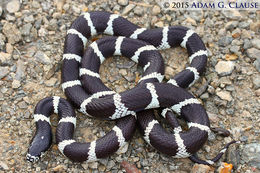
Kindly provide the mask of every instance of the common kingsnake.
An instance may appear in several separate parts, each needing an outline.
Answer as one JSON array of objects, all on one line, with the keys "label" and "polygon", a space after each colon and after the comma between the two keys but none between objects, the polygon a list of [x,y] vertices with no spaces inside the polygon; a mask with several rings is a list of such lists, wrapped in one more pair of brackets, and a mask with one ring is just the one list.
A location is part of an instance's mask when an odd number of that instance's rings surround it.
[{"label": "common kingsnake", "polygon": [[[38,160],[47,149],[51,146],[52,140],[50,121],[49,116],[53,113],[58,114],[60,119],[56,132],[56,141],[61,152],[73,161],[93,161],[110,155],[123,146],[132,136],[135,129],[136,119],[146,141],[161,152],[177,158],[188,157],[195,162],[205,164],[214,164],[234,141],[228,143],[214,159],[205,161],[199,159],[194,155],[206,142],[210,128],[209,120],[205,110],[198,100],[194,96],[183,89],[192,85],[205,70],[207,59],[207,51],[199,36],[188,28],[180,26],[174,26],[152,29],[140,28],[119,15],[101,11],[84,13],[75,20],[67,32],[64,49],[62,72],[62,89],[70,102],[56,96],[43,99],[36,106],[34,116],[37,130],[32,140],[27,156],[27,160],[33,162]],[[130,58],[143,68],[144,73],[137,86],[129,90],[119,93],[114,92],[104,85],[100,78],[99,67],[106,58],[115,55],[121,55]],[[79,109],[79,111],[90,116],[106,119],[116,119],[116,126],[107,134],[98,140],[88,143],[79,143],[72,139],[76,123],[76,118],[73,107]],[[164,77],[164,63],[158,49],[165,49],[180,46],[188,50],[190,66],[173,77],[166,83],[161,83]],[[174,129],[174,134],[165,131],[155,118],[152,108],[164,108],[161,115],[166,118]],[[113,36],[102,38],[92,43],[84,54],[84,49],[89,38],[102,33]],[[172,111],[182,116],[187,122],[189,130],[183,131]]]}]

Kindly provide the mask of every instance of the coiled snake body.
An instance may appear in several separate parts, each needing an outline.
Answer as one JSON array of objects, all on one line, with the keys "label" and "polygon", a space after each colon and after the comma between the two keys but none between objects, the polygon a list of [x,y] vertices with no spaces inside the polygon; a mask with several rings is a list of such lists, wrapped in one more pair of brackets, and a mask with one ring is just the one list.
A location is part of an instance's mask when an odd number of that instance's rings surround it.
[{"label": "coiled snake body", "polygon": [[[62,73],[62,88],[73,107],[64,99],[55,96],[46,98],[40,101],[35,108],[34,117],[37,130],[29,149],[27,160],[33,162],[38,160],[41,156],[51,145],[51,129],[49,117],[52,113],[57,113],[60,118],[56,133],[56,141],[61,152],[74,161],[91,161],[111,155],[126,143],[132,136],[135,129],[136,119],[146,141],[161,152],[178,158],[183,157],[188,157],[195,162],[205,164],[212,164],[218,160],[232,142],[227,145],[214,159],[206,161],[200,160],[194,155],[203,145],[206,141],[210,130],[209,120],[206,111],[196,98],[183,89],[192,85],[204,71],[207,61],[207,50],[198,35],[188,28],[180,26],[174,26],[152,29],[141,28],[116,14],[98,11],[83,14],[74,21],[67,33],[64,49]],[[144,72],[136,87],[121,93],[116,93],[105,86],[100,78],[99,67],[106,58],[114,55],[121,55],[130,58],[143,68]],[[88,143],[79,143],[72,139],[76,123],[76,118],[73,106],[85,114],[95,117],[109,119],[116,119],[116,126],[105,136],[95,141]],[[158,49],[165,49],[179,45],[187,49],[191,65],[176,75],[166,83],[161,83],[164,77],[164,63]],[[152,109],[163,107],[162,116],[166,118],[174,128],[174,134],[166,132],[155,118]],[[186,120],[189,127],[188,131],[183,132],[172,112],[173,111],[180,115]],[[114,36],[99,39],[92,43],[84,54],[84,49],[89,38],[102,33]]]}]

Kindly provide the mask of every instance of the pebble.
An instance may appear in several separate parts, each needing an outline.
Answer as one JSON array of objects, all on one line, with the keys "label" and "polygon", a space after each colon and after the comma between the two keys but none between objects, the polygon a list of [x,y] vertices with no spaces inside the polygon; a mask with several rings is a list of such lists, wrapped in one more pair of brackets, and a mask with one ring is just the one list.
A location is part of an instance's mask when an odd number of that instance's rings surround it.
[{"label": "pebble", "polygon": [[0,8],[0,18],[1,16],[3,11],[1,5]]},{"label": "pebble", "polygon": [[24,25],[23,26],[21,30],[22,35],[28,36],[30,33],[32,26],[32,24],[30,23],[28,23]]},{"label": "pebble", "polygon": [[195,166],[192,167],[192,169],[190,173],[210,173],[211,171],[211,169],[208,165],[198,164],[197,163],[193,165]]},{"label": "pebble", "polygon": [[65,165],[58,165],[55,167],[51,169],[55,172],[61,172],[65,170]]},{"label": "pebble", "polygon": [[201,95],[200,98],[205,100],[206,99],[210,98],[209,97],[209,94],[207,93],[205,93]]},{"label": "pebble", "polygon": [[13,47],[10,43],[6,43],[6,52],[11,55],[13,52]]},{"label": "pebble", "polygon": [[236,26],[237,28],[237,26],[239,22],[237,21],[231,21],[227,23],[226,22],[225,29],[228,30],[233,30]]},{"label": "pebble", "polygon": [[6,22],[3,27],[3,32],[7,38],[9,43],[13,44],[19,42],[22,38],[21,32],[18,30],[15,24],[13,24]]},{"label": "pebble", "polygon": [[9,72],[9,68],[7,67],[1,67],[0,65],[0,79],[1,79],[6,76]]},{"label": "pebble", "polygon": [[28,15],[30,16],[26,16],[24,19],[24,22],[30,23],[34,22],[34,18],[33,15]]},{"label": "pebble", "polygon": [[236,54],[237,55],[241,54],[240,53],[240,46],[231,46],[230,49],[230,51]]},{"label": "pebble", "polygon": [[52,78],[51,78],[48,80],[47,80],[44,82],[46,86],[51,87],[52,87],[56,84],[58,79],[54,77]]},{"label": "pebble", "polygon": [[255,92],[256,96],[258,96],[259,98],[260,94],[260,89],[257,89]]},{"label": "pebble", "polygon": [[134,12],[136,15],[141,16],[142,16],[144,12],[144,8],[140,6],[136,6],[138,7],[135,7]]},{"label": "pebble", "polygon": [[127,143],[118,149],[116,153],[119,154],[119,155],[127,152],[129,145],[128,141]]},{"label": "pebble", "polygon": [[236,20],[240,20],[242,17],[242,16],[238,10],[223,10],[221,11],[224,16],[230,19]]},{"label": "pebble", "polygon": [[126,69],[120,69],[119,72],[119,74],[123,75],[121,76],[126,76],[127,74],[127,73]]},{"label": "pebble", "polygon": [[251,48],[247,50],[247,54],[249,58],[253,58],[254,59],[258,58],[260,54],[260,50],[255,48]]},{"label": "pebble", "polygon": [[254,39],[251,41],[253,46],[258,49],[260,49],[260,39]]},{"label": "pebble", "polygon": [[122,13],[122,15],[126,15],[133,9],[135,9],[133,8],[137,5],[133,4],[128,4],[130,5],[127,5],[124,9]]},{"label": "pebble", "polygon": [[251,31],[250,31],[243,29],[241,32],[241,38],[244,39],[251,39],[252,38]]},{"label": "pebble", "polygon": [[9,13],[13,13],[18,12],[20,8],[20,4],[19,0],[11,0],[11,1],[7,3],[6,8],[6,9]]},{"label": "pebble", "polygon": [[260,75],[255,75],[257,76],[253,76],[252,78],[254,86],[256,89],[260,88]]},{"label": "pebble", "polygon": [[260,57],[259,57],[253,62],[255,63],[253,63],[255,67],[258,71],[259,73],[260,71]]},{"label": "pebble", "polygon": [[249,41],[249,39],[246,39],[245,38],[243,47],[245,50],[252,47],[252,43],[253,42]]},{"label": "pebble", "polygon": [[9,168],[7,164],[1,161],[0,162],[0,167],[5,170],[9,170]]},{"label": "pebble", "polygon": [[218,74],[218,75],[223,76],[230,75],[234,69],[235,66],[233,62],[231,61],[220,61],[216,64],[215,69]]},{"label": "pebble", "polygon": [[152,14],[154,15],[158,15],[161,11],[160,6],[156,5],[154,7],[153,5]]},{"label": "pebble", "polygon": [[119,0],[117,1],[119,5],[124,6],[128,5],[129,1],[127,0]]},{"label": "pebble", "polygon": [[0,62],[3,64],[7,63],[11,58],[11,54],[3,52],[0,52]]},{"label": "pebble", "polygon": [[250,25],[250,30],[254,31],[255,32],[259,32],[260,28],[260,21],[259,20],[256,22],[252,22]]},{"label": "pebble", "polygon": [[227,54],[225,57],[226,60],[228,61],[237,60],[238,58],[238,56],[234,54],[229,55],[231,54]]},{"label": "pebble", "polygon": [[[40,3],[36,0],[33,0],[32,3],[32,7],[36,9],[40,8],[41,7]],[[54,0],[54,2],[55,2],[55,1]]]},{"label": "pebble", "polygon": [[232,37],[228,37],[224,36],[225,37],[221,37],[218,42],[219,45],[223,47],[227,46],[228,45],[232,42],[233,38]]},{"label": "pebble", "polygon": [[15,79],[16,80],[13,80],[12,84],[12,88],[15,89],[19,88],[21,85],[20,81]]},{"label": "pebble", "polygon": [[249,164],[249,165],[257,168],[260,169],[260,144],[258,143],[253,143],[249,144],[246,144],[243,150],[242,149],[242,153],[241,155],[242,159],[244,162]]},{"label": "pebble", "polygon": [[223,100],[231,101],[232,100],[232,96],[231,96],[230,92],[221,90],[219,91],[217,91],[216,94],[218,96]]},{"label": "pebble", "polygon": [[113,160],[109,160],[106,166],[108,170],[109,170],[115,166],[115,162]]},{"label": "pebble", "polygon": [[50,58],[43,52],[41,51],[37,51],[34,56],[35,59],[39,62],[46,65],[46,64],[50,64],[51,62]]},{"label": "pebble", "polygon": [[98,167],[98,163],[99,162],[96,161],[88,163],[88,166],[92,169],[97,169]]}]

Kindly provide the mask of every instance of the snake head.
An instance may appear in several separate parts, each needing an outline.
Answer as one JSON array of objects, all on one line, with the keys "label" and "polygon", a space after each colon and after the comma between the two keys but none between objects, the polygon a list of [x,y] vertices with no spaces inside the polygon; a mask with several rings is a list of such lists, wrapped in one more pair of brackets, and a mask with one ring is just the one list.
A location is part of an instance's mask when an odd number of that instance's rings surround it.
[{"label": "snake head", "polygon": [[36,134],[32,140],[32,141],[29,148],[28,153],[26,157],[27,161],[32,162],[37,162],[50,147],[52,142],[52,136],[50,132],[46,132],[49,130],[45,131],[38,131],[38,134],[36,131]]}]

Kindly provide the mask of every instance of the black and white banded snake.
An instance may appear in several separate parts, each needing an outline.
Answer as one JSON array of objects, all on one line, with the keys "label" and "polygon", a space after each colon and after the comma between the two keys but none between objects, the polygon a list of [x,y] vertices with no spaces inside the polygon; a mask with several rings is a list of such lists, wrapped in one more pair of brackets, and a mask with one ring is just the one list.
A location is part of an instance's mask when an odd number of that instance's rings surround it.
[{"label": "black and white banded snake", "polygon": [[[135,129],[136,119],[145,139],[148,143],[161,152],[177,158],[189,157],[193,162],[211,165],[218,161],[230,144],[236,141],[229,142],[222,151],[213,159],[205,161],[199,159],[194,155],[206,142],[210,128],[209,120],[206,111],[198,100],[184,89],[192,85],[205,70],[207,59],[207,51],[199,36],[188,28],[180,26],[174,26],[152,29],[141,28],[133,24],[119,15],[100,11],[83,14],[74,21],[67,33],[64,49],[62,72],[62,88],[70,103],[64,99],[56,96],[43,99],[36,106],[34,116],[37,130],[32,140],[27,156],[27,160],[33,162],[38,161],[44,152],[48,150],[52,143],[51,127],[49,118],[52,113],[58,114],[60,119],[56,132],[56,141],[61,152],[73,161],[93,161],[110,155],[123,146],[132,136]],[[143,68],[144,72],[136,87],[120,93],[116,93],[104,85],[100,78],[99,67],[106,58],[114,55],[121,55],[130,58]],[[80,143],[73,140],[73,135],[76,124],[76,117],[73,107],[85,114],[95,117],[116,120],[116,126],[102,138],[88,143]],[[165,49],[180,46],[188,50],[190,66],[176,75],[166,83],[161,83],[164,77],[164,63],[158,49]],[[173,128],[174,134],[165,131],[155,118],[152,108],[163,108],[162,114],[169,122]],[[114,36],[102,38],[92,43],[84,53],[85,47],[88,39],[101,33]],[[172,111],[182,116],[187,122],[189,131],[183,131]]]}]

